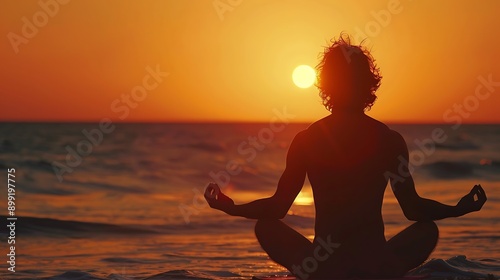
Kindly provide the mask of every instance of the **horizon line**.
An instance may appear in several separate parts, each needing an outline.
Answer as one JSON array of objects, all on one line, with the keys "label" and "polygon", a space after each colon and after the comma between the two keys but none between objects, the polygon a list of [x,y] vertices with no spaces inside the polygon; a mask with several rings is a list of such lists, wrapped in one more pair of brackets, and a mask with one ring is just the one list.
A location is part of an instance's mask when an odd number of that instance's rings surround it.
[{"label": "horizon line", "polygon": [[[119,124],[260,124],[269,123],[269,121],[263,121],[257,120],[253,121],[243,120],[193,120],[189,121],[185,120],[156,121],[148,120],[126,121],[112,121],[112,123]],[[0,124],[93,124],[100,123],[100,120],[6,120],[0,120]],[[380,121],[383,123],[393,125],[456,125],[454,123],[427,121],[418,122],[412,121]],[[459,125],[500,125],[500,122],[493,121],[491,122],[472,122],[462,123]],[[292,121],[288,124],[312,124],[318,120],[314,120],[312,121]]]}]

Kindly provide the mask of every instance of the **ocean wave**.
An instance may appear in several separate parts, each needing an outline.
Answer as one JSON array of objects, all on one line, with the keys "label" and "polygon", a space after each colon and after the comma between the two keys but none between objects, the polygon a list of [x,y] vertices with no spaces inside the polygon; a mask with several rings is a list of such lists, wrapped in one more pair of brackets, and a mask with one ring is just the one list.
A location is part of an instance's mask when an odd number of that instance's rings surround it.
[{"label": "ocean wave", "polygon": [[500,168],[499,161],[488,161],[488,164],[484,164],[483,160],[477,163],[463,161],[459,161],[455,162],[451,161],[438,161],[422,165],[420,168],[428,175],[434,178],[439,179],[456,179],[473,178],[494,179],[498,179]]},{"label": "ocean wave", "polygon": [[463,133],[461,133],[457,135],[453,135],[448,138],[446,142],[442,143],[435,143],[437,149],[447,150],[454,151],[464,151],[477,150],[481,149],[481,145],[477,144],[477,139],[470,134],[462,132]]},{"label": "ocean wave", "polygon": [[[407,276],[427,275],[426,279],[484,279],[492,276],[496,278],[500,277],[500,262],[493,260],[498,263],[497,265],[487,264],[482,261],[470,260],[463,256],[457,256],[447,260],[439,259],[432,259],[419,267],[409,272]],[[55,276],[40,278],[46,280],[139,280],[166,280],[183,279],[216,280],[229,279],[233,280],[238,279],[248,279],[250,278],[233,272],[224,270],[216,271],[188,270],[180,269],[178,270],[171,270],[144,277],[139,277],[131,275],[125,275],[114,273],[110,274],[103,278],[99,277],[87,272],[79,271],[68,271]],[[275,274],[284,275],[281,271]],[[255,275],[262,276],[259,272]],[[31,278],[25,280],[36,279],[38,278]]]},{"label": "ocean wave", "polygon": [[65,183],[72,186],[76,186],[86,190],[93,189],[101,191],[113,191],[124,194],[148,194],[152,192],[145,187],[133,186],[117,185],[108,183],[88,180],[86,181],[66,180]]},{"label": "ocean wave", "polygon": [[[78,221],[62,220],[46,218],[28,217],[18,217],[18,221],[16,224],[16,232],[23,235],[51,237],[59,237],[80,238],[89,237],[97,235],[107,235],[118,236],[136,234],[152,234],[161,233],[151,228],[146,228],[143,226],[126,226],[102,223],[84,222]],[[8,236],[8,228],[2,228],[0,232],[1,236]],[[0,216],[0,219],[4,220],[8,217]]]},{"label": "ocean wave", "polygon": [[30,159],[28,160],[26,160],[23,162],[21,164],[22,167],[26,167],[35,170],[50,172],[53,172],[53,168],[52,163],[47,160],[43,159],[34,160]]},{"label": "ocean wave", "polygon": [[227,271],[208,271],[200,272],[202,271],[180,270],[172,270],[166,272],[157,274],[149,277],[144,278],[143,280],[157,280],[188,279],[204,279],[209,280],[216,279],[233,278],[231,279],[242,277],[238,274]]},{"label": "ocean wave", "polygon": [[143,259],[145,258],[138,259],[130,258],[116,257],[113,257],[109,258],[105,258],[100,260],[104,262],[114,263],[131,264],[131,263],[138,264],[145,264],[164,263],[165,261],[166,260],[156,259]]},{"label": "ocean wave", "polygon": [[422,169],[428,173],[433,177],[441,179],[453,179],[473,177],[474,175],[474,164],[466,162],[459,162],[441,161],[430,163],[422,166]]},{"label": "ocean wave", "polygon": [[234,261],[238,260],[247,261],[258,261],[262,259],[260,258],[262,257],[253,255],[254,256],[247,256],[243,254],[239,254],[230,256],[231,255],[217,256],[198,255],[200,254],[192,255],[190,255],[178,253],[166,253],[161,255],[164,257],[180,259],[199,260],[220,261]]},{"label": "ocean wave", "polygon": [[208,152],[222,152],[226,151],[226,149],[223,145],[216,143],[198,142],[194,142],[196,143],[183,143],[178,146],[190,149],[196,149]]},{"label": "ocean wave", "polygon": [[482,147],[480,146],[470,142],[464,142],[466,141],[462,142],[450,143],[444,144],[436,143],[436,148],[444,150],[458,151],[477,150],[478,150]]},{"label": "ocean wave", "polygon": [[287,215],[286,215],[283,221],[289,225],[304,228],[314,228],[315,218],[313,217],[308,217],[294,214],[290,215],[291,214]]},{"label": "ocean wave", "polygon": [[465,255],[459,255],[446,260],[440,259],[432,259],[408,273],[411,275],[416,275],[427,274],[433,278],[486,278],[489,274],[500,278],[500,264],[497,260],[497,265],[484,263],[484,262],[467,259]]},{"label": "ocean wave", "polygon": [[[90,238],[106,236],[113,237],[149,234],[200,234],[200,229],[203,229],[203,234],[212,233],[231,233],[240,232],[243,230],[253,230],[255,222],[251,220],[241,219],[235,220],[230,223],[224,222],[217,220],[201,220],[188,223],[181,221],[179,223],[140,225],[122,225],[106,223],[89,222],[70,220],[62,220],[49,218],[31,217],[18,217],[18,222],[16,225],[16,231],[21,234],[33,237],[64,238]],[[292,214],[285,217],[284,221],[293,226],[304,228],[312,228],[314,225],[314,218],[301,216]],[[8,234],[8,228],[0,228],[0,237],[5,238]],[[6,216],[0,216],[0,219],[6,219]]]}]

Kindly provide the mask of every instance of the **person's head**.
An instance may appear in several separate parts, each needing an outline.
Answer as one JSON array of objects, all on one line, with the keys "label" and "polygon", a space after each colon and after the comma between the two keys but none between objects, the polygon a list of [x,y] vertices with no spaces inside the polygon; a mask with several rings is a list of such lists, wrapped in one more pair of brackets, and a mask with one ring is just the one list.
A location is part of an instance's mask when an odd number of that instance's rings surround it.
[{"label": "person's head", "polygon": [[377,97],[375,93],[380,85],[381,76],[373,58],[367,49],[359,45],[352,45],[349,35],[341,34],[338,40],[334,40],[330,46],[326,47],[320,62],[316,67],[318,75],[317,80],[317,84],[324,106],[330,111],[336,110],[345,111],[363,111],[371,108]]}]

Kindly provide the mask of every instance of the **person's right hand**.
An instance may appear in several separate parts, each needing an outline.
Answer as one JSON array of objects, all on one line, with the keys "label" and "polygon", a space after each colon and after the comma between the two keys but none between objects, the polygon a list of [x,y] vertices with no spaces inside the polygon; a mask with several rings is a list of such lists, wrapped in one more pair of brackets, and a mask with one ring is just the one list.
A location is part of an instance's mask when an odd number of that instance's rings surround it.
[{"label": "person's right hand", "polygon": [[[458,208],[459,216],[464,215],[471,212],[478,211],[480,210],[485,203],[487,199],[484,189],[479,185],[475,185],[471,190],[469,194],[465,195],[458,203],[456,206]],[[477,196],[477,200],[476,201],[475,196]]]},{"label": "person's right hand", "polygon": [[215,183],[209,183],[209,184],[206,189],[205,192],[204,196],[210,207],[216,209],[220,210],[231,215],[231,211],[234,207],[234,203],[232,199],[227,196],[221,191],[219,186]]}]

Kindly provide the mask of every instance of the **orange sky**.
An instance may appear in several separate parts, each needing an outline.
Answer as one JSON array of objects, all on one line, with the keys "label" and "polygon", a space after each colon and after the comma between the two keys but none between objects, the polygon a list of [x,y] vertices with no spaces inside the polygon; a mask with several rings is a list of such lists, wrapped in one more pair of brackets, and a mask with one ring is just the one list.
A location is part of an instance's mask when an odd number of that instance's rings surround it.
[{"label": "orange sky", "polygon": [[[500,10],[500,1],[460,1],[403,0],[329,1],[208,0],[190,1],[151,0],[147,1],[101,0],[1,1],[0,33],[3,38],[0,42],[0,120],[45,121],[97,121],[105,117],[120,121],[270,121],[275,108],[279,110],[286,106],[289,113],[296,115],[295,121],[311,121],[329,114],[321,104],[315,87],[300,89],[293,84],[291,77],[293,69],[300,64],[317,65],[319,53],[328,40],[345,30],[357,39],[366,38],[384,76],[378,93],[379,97],[369,115],[387,122],[451,122],[458,117],[465,122],[500,122],[500,85],[479,88],[479,98],[474,95],[482,77],[500,82],[498,14]],[[130,97],[132,92],[143,95],[135,103],[125,103],[121,95]],[[147,67],[169,73],[151,80]],[[454,111],[465,99],[466,105],[461,113]],[[141,92],[144,78],[149,89]]]}]

